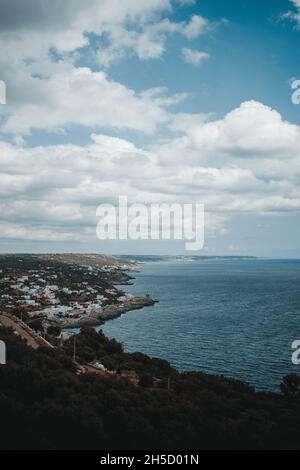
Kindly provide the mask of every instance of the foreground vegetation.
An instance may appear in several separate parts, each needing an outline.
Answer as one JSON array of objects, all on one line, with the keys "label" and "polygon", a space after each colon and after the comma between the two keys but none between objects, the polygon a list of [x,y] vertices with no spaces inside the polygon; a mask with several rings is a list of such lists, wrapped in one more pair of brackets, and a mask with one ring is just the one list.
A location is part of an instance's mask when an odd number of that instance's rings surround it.
[{"label": "foreground vegetation", "polygon": [[[295,382],[286,379],[284,388],[285,396],[268,393],[259,393],[243,382],[201,373],[179,373],[165,361],[150,358],[140,353],[130,354],[124,353],[121,345],[116,340],[109,340],[102,334],[86,328],[77,337],[77,351],[76,364],[73,360],[72,339],[65,343],[63,349],[31,349],[9,329],[0,328],[0,338],[7,344],[8,364],[0,367],[0,414],[1,418],[0,449],[96,449],[100,450],[129,449],[182,449],[300,449],[300,407]],[[82,364],[98,359],[108,369],[116,371],[113,376],[79,372]],[[141,382],[137,385],[121,374],[125,371],[135,371]]]}]

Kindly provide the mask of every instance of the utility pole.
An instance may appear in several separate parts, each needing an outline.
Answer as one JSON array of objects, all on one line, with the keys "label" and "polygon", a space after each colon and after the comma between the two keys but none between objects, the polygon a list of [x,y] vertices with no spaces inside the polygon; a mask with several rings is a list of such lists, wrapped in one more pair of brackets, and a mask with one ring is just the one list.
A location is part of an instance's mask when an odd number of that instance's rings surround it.
[{"label": "utility pole", "polygon": [[169,392],[170,390],[170,377],[169,375],[167,383],[167,388]]},{"label": "utility pole", "polygon": [[76,361],[76,335],[74,335],[73,350],[73,359],[75,363]]}]

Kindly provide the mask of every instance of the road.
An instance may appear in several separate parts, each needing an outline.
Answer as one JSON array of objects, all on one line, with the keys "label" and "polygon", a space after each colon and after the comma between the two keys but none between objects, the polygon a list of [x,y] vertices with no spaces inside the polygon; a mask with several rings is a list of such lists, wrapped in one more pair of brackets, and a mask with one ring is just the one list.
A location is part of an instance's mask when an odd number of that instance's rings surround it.
[{"label": "road", "polygon": [[45,347],[52,348],[53,346],[39,335],[27,325],[23,322],[17,318],[9,315],[10,314],[0,314],[0,323],[5,327],[10,327],[21,337],[26,341],[28,345],[37,350],[40,346]]},{"label": "road", "polygon": [[[32,347],[33,349],[37,349],[40,347],[54,348],[54,346],[52,345],[39,335],[26,324],[22,321],[16,317],[7,313],[0,313],[0,323],[5,327],[11,328],[22,338],[26,341],[28,346]],[[74,362],[77,367],[77,373],[95,373],[102,376],[119,377],[116,371],[102,370],[98,368],[91,363],[81,365],[75,361]],[[135,385],[138,385],[139,379],[138,375],[133,371],[124,371],[120,376],[126,377],[129,381]]]}]

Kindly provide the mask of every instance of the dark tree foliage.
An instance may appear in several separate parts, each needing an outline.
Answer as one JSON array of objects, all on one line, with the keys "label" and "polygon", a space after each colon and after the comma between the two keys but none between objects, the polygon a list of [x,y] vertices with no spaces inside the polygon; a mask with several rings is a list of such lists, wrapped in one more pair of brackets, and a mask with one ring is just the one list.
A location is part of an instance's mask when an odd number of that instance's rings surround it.
[{"label": "dark tree foliage", "polygon": [[283,394],[287,397],[293,399],[300,399],[300,377],[296,374],[292,373],[285,376],[280,386],[280,388]]},{"label": "dark tree foliage", "polygon": [[48,327],[47,331],[48,335],[52,336],[57,337],[61,334],[61,329],[60,327],[55,325],[52,325]]},{"label": "dark tree foliage", "polygon": [[245,383],[227,378],[199,373],[179,373],[163,361],[152,359],[142,354],[129,354],[122,352],[122,347],[116,342],[111,343],[103,334],[85,329],[76,337],[82,363],[88,353],[102,362],[111,360],[112,369],[118,364],[122,369],[136,370],[145,386],[135,385],[119,375],[110,377],[89,373],[78,373],[78,367],[72,362],[72,338],[65,347],[65,352],[54,349],[31,349],[9,329],[0,328],[0,338],[7,343],[8,364],[0,367],[0,449],[44,449],[95,449],[99,450],[132,449],[154,450],[217,449],[269,449],[300,449],[300,404],[297,400],[271,393],[258,393]]},{"label": "dark tree foliage", "polygon": [[[110,340],[101,331],[97,333],[92,327],[84,326],[76,337],[76,359],[82,363],[90,362],[97,359],[98,360],[106,356],[123,352],[122,345],[115,340],[114,339]],[[72,336],[64,343],[64,350],[68,355],[73,356],[74,346],[74,336]]]},{"label": "dark tree foliage", "polygon": [[29,320],[28,324],[32,329],[38,332],[39,331],[43,330],[43,324],[41,319],[35,319],[30,321]]},{"label": "dark tree foliage", "polygon": [[147,374],[141,374],[139,380],[139,385],[144,388],[149,388],[153,386],[153,377],[151,375]]}]

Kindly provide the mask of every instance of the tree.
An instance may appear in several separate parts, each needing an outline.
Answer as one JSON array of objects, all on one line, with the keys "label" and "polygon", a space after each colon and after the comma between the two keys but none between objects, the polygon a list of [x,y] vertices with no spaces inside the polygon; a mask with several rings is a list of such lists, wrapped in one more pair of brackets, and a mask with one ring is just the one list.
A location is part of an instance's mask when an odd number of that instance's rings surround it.
[{"label": "tree", "polygon": [[285,376],[280,386],[281,392],[287,397],[293,399],[299,399],[300,397],[300,376],[294,373],[292,373]]},{"label": "tree", "polygon": [[50,325],[47,330],[48,334],[54,336],[58,337],[61,333],[61,328],[59,326],[51,325]]},{"label": "tree", "polygon": [[144,388],[148,388],[152,387],[153,383],[153,377],[151,375],[147,374],[142,374],[140,377],[139,381],[139,385]]},{"label": "tree", "polygon": [[33,329],[38,332],[42,330],[43,328],[43,323],[41,319],[37,318],[38,319],[35,319],[29,322],[29,326]]}]

